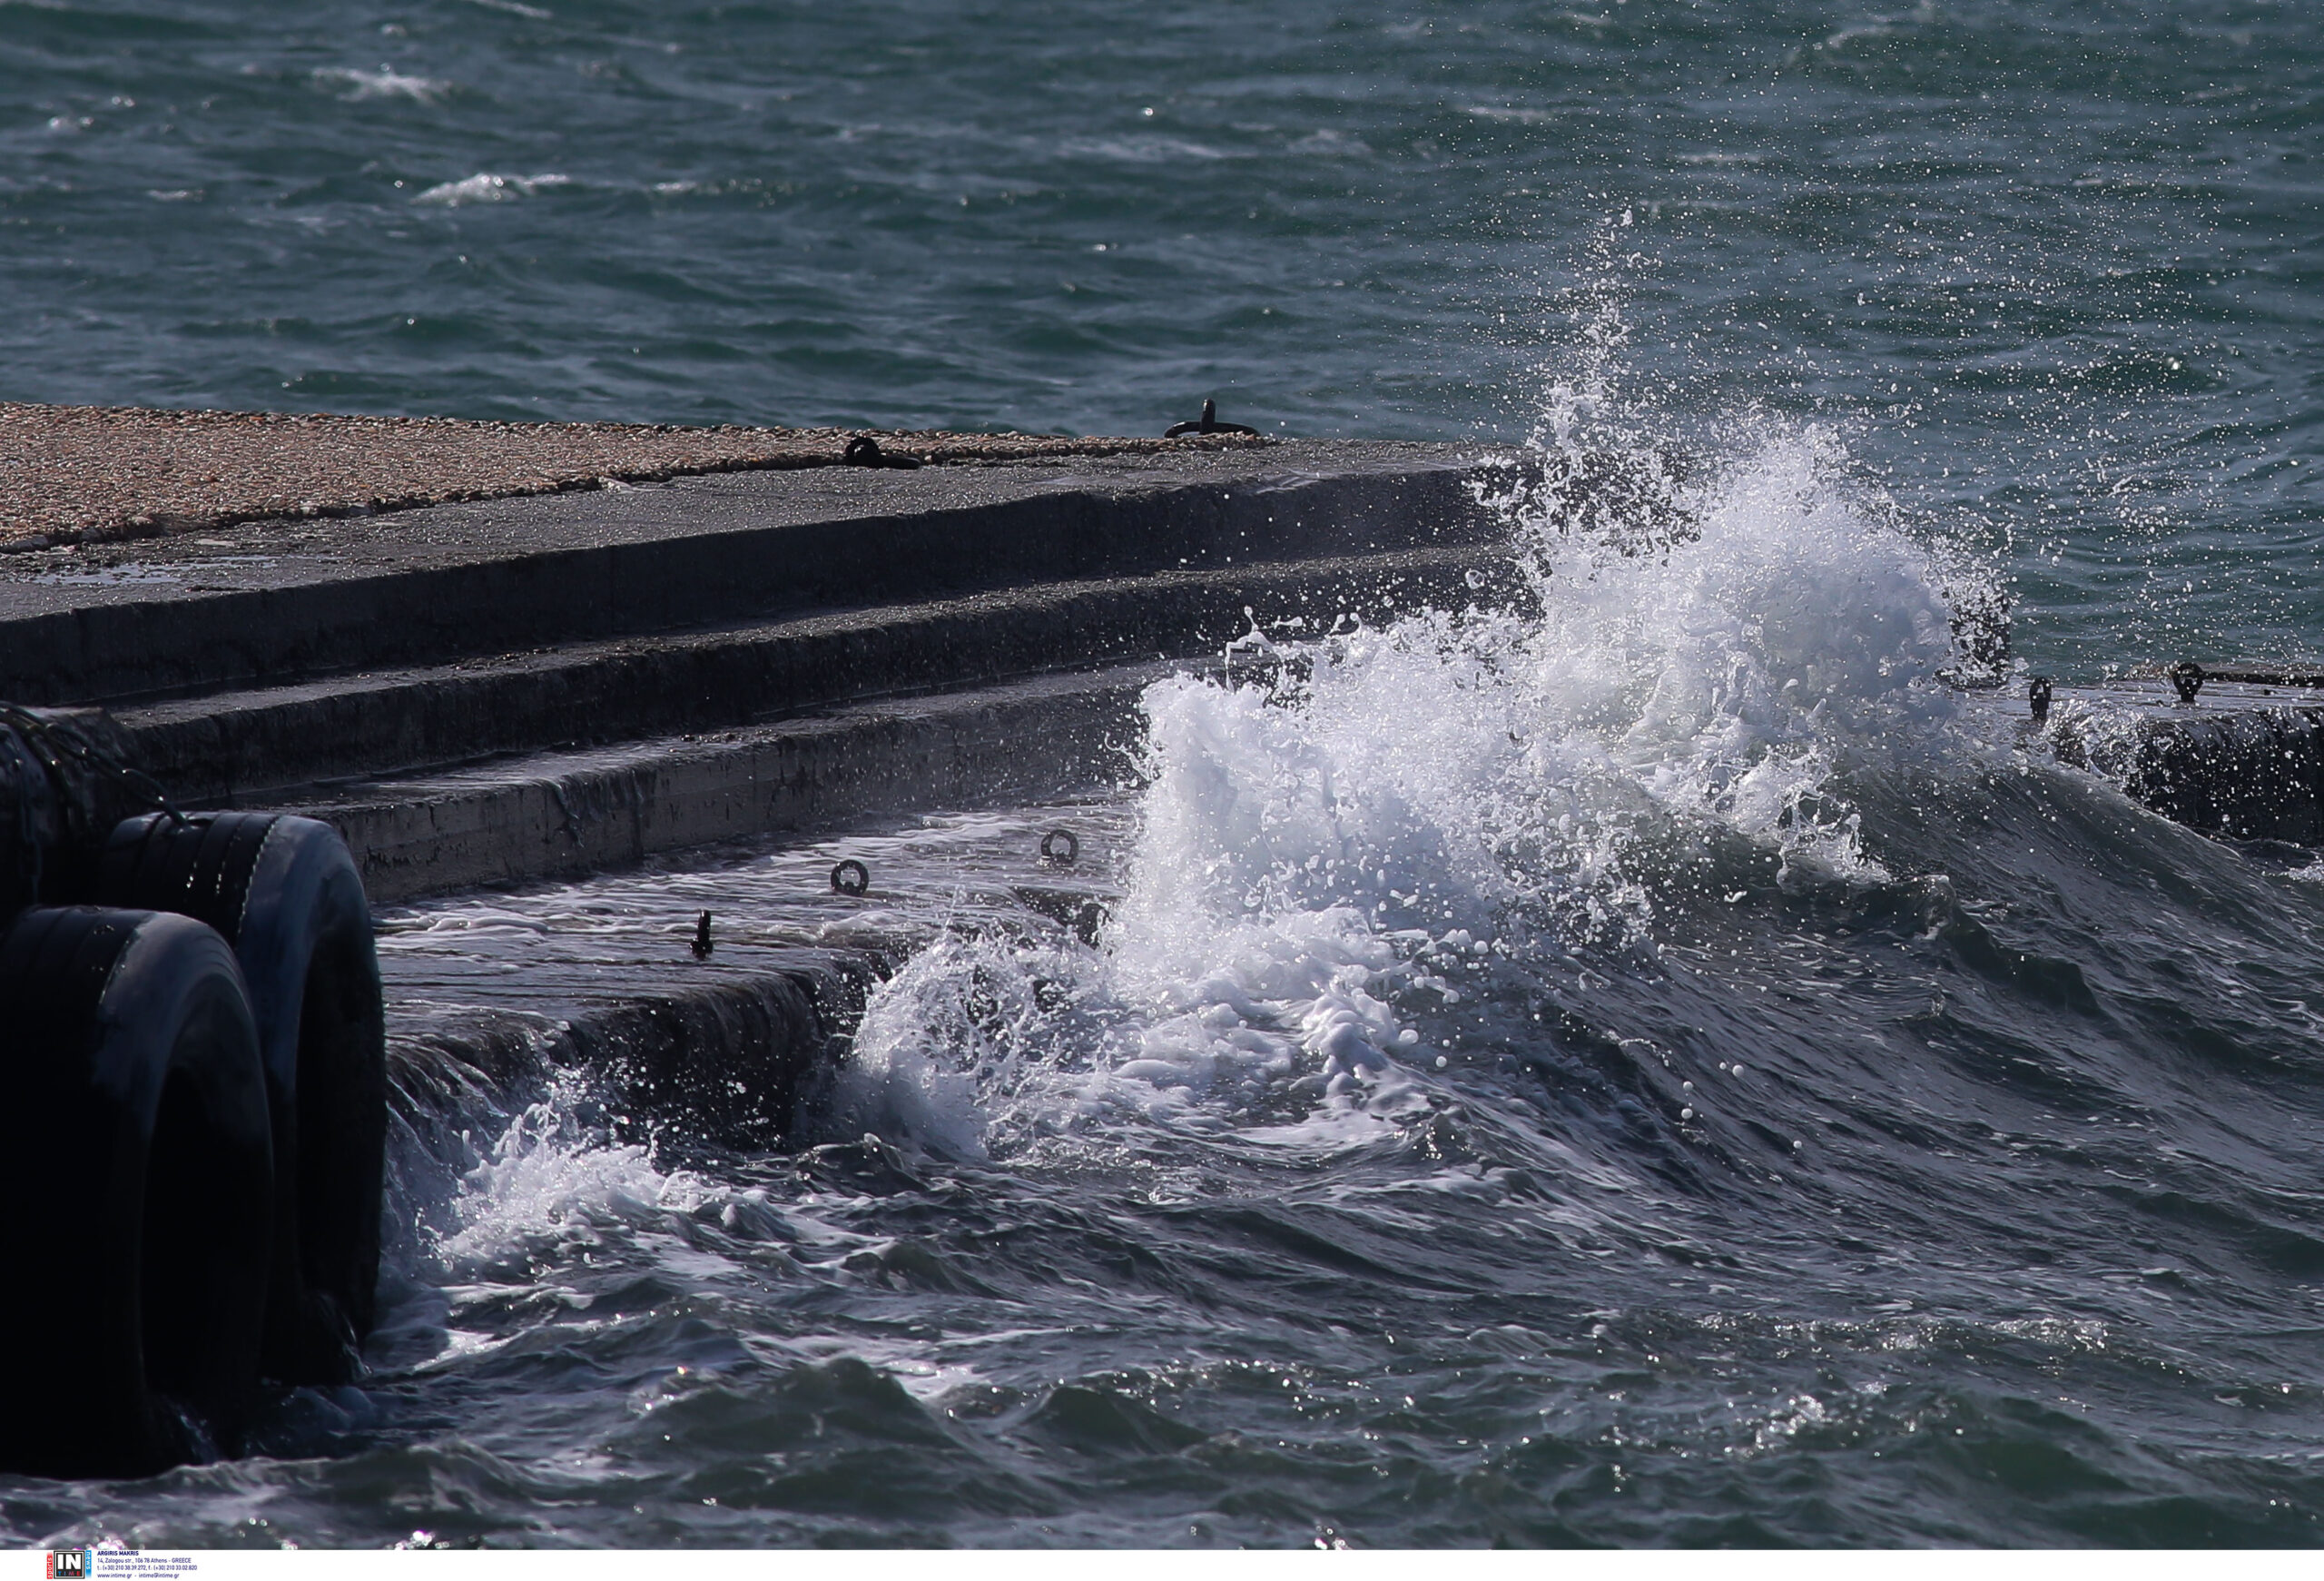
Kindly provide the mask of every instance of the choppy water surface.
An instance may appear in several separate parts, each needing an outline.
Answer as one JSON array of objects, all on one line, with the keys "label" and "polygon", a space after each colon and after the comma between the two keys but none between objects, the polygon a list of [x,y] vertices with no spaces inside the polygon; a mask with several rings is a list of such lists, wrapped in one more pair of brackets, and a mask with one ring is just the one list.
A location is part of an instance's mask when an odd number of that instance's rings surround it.
[{"label": "choppy water surface", "polygon": [[2005,544],[2031,602],[2034,652],[2088,670],[2135,655],[2319,647],[2311,526],[2319,450],[2317,160],[2324,154],[2324,26],[2311,5],[2241,0],[2175,6],[1828,0],[1627,0],[1601,5],[1135,5],[832,6],[581,0],[6,0],[0,29],[0,398],[496,416],[1155,431],[1216,393],[1228,415],[1294,433],[1429,438],[1528,433],[1608,299],[1627,303],[1623,365],[1680,425],[1717,429],[1762,410],[1832,424],[1909,514]]},{"label": "choppy water surface", "polygon": [[[740,1147],[553,1069],[493,1092],[406,1100],[389,1318],[364,1388],[282,1401],[260,1456],[126,1487],[0,1482],[0,1519],[21,1540],[586,1543],[2315,1543],[2324,1514],[2324,883],[2300,855],[2200,839],[2021,745],[2008,711],[1945,687],[1953,609],[1997,582],[2014,590],[2019,648],[2046,668],[2324,648],[2313,589],[2319,25],[2293,5],[2211,5],[2152,23],[2113,7],[1748,5],[894,9],[874,28],[833,9],[446,3],[402,6],[0,5],[0,252],[12,395],[511,414],[1149,429],[1204,394],[1299,431],[1507,436],[1694,458],[1669,513],[1512,514],[1536,568],[1530,601],[1251,650],[1236,674],[1155,686],[1141,775],[1105,806],[980,815],[852,838],[898,886],[875,922],[911,948],[794,1149]],[[537,984],[544,1015],[690,962],[682,937],[697,905],[736,929],[707,972],[869,924],[805,899],[832,845],[398,913],[385,939],[403,1037]],[[1006,904],[1036,832],[1073,818],[1119,902],[1094,947]]]},{"label": "choppy water surface", "polygon": [[[2012,705],[1949,689],[1948,571],[1805,445],[1773,443],[1704,480],[1688,501],[1699,529],[1659,546],[1525,517],[1537,608],[1451,612],[1246,656],[1239,684],[1191,675],[1153,686],[1143,784],[1108,804],[935,819],[927,827],[393,914],[384,942],[403,1037],[530,991],[553,1013],[598,993],[747,970],[755,950],[901,940],[905,954],[792,1149],[745,1147],[554,1067],[468,1094],[412,1084],[397,1161],[393,1295],[364,1388],[285,1400],[258,1457],[123,1487],[7,1486],[11,1528],[182,1542],[972,1543],[2310,1543],[2324,1512],[2324,1197],[2317,1188],[2324,887],[2304,862],[2201,839],[2023,746]],[[1012,904],[1027,881],[1119,891],[1095,947]],[[816,895],[828,861],[855,850],[881,875],[870,903]],[[1089,839],[1069,879],[1038,869],[1037,833],[1063,821]],[[711,966],[684,948],[696,907],[724,919]]]}]

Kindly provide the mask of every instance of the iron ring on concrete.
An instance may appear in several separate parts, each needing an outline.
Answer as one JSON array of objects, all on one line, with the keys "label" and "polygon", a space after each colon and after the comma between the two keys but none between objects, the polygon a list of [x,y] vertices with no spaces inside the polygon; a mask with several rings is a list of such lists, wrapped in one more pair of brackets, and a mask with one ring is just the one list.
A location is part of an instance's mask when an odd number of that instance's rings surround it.
[{"label": "iron ring on concrete", "polygon": [[869,868],[862,862],[852,858],[843,860],[833,867],[831,874],[831,884],[834,893],[860,898],[869,891]]},{"label": "iron ring on concrete", "polygon": [[1078,859],[1078,837],[1070,829],[1056,828],[1044,835],[1039,844],[1039,852],[1044,863],[1060,866],[1072,866]]}]

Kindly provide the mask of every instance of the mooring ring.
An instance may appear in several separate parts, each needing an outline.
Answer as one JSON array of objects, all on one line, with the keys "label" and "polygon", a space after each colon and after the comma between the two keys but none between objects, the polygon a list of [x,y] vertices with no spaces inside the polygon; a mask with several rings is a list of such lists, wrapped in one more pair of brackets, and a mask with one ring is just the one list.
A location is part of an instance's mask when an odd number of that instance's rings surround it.
[{"label": "mooring ring", "polygon": [[1042,836],[1039,845],[1039,853],[1044,862],[1061,866],[1071,866],[1078,859],[1078,836],[1069,829],[1059,828],[1049,832]]},{"label": "mooring ring", "polygon": [[2191,661],[2182,661],[2172,666],[2166,673],[2178,694],[2181,706],[2194,706],[2207,677],[2203,667]]},{"label": "mooring ring", "polygon": [[831,884],[834,893],[852,896],[862,896],[869,891],[869,868],[862,862],[852,858],[841,861],[831,871]]}]

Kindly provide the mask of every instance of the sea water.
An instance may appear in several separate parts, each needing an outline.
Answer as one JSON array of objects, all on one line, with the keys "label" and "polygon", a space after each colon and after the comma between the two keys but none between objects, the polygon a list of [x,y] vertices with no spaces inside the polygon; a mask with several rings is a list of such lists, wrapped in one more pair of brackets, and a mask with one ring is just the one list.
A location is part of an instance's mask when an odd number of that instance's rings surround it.
[{"label": "sea water", "polygon": [[[911,944],[793,1146],[734,1146],[546,1062],[517,1083],[411,1087],[399,1101],[386,1317],[363,1384],[276,1401],[254,1456],[128,1486],[0,1482],[0,1517],[23,1542],[1265,1544],[2313,1543],[2324,1511],[2322,880],[2300,853],[2200,838],[2024,743],[2008,711],[1955,689],[1955,616],[2009,596],[2019,657],[2069,677],[2171,657],[2313,657],[2318,25],[2298,7],[1716,5],[991,11],[443,4],[402,8],[0,5],[0,246],[13,396],[566,416],[1148,430],[1206,394],[1270,430],[1497,439],[1616,459],[1630,486],[1589,507],[1498,498],[1528,566],[1521,593],[1320,636],[1257,620],[1232,658],[1150,687],[1143,755],[1103,805],[995,812],[840,836],[898,887],[885,928]],[[695,904],[742,916],[832,857],[832,843],[390,914],[383,938],[407,1056],[447,1005],[554,955],[543,994],[682,942]],[[1078,820],[1109,914],[1091,943],[983,898],[1058,821]]]},{"label": "sea water", "polygon": [[[1510,503],[1531,583],[1524,598],[1316,636],[1256,627],[1235,656],[1148,687],[1144,756],[1115,795],[667,862],[653,872],[402,909],[382,919],[401,1070],[384,1315],[361,1385],[277,1400],[249,1457],[130,1485],[5,1484],[0,1502],[27,1541],[615,1544],[2306,1543],[2316,1532],[2324,1211],[2315,1189],[2324,883],[2296,852],[2225,845],[2167,823],[2026,742],[2011,708],[1949,686],[1955,564],[1899,528],[1823,440],[1777,423],[1680,492],[1686,531],[1645,534]],[[557,1000],[685,981],[695,908],[721,917],[716,961],[747,973],[753,949],[890,940],[900,961],[788,1146],[745,1146],[684,1116],[626,1111],[618,1082],[553,1061]],[[536,1066],[465,1083],[437,1052],[443,1019],[515,993],[546,1003]],[[1093,943],[1008,902],[1027,880],[1108,897]],[[865,902],[808,896],[844,853],[880,875]],[[1075,869],[1041,868],[1040,833],[1083,832]]]},{"label": "sea water", "polygon": [[1620,359],[1679,428],[1713,430],[1765,411],[1827,423],[1908,516],[1975,535],[2009,558],[2034,657],[2078,674],[2135,659],[2314,652],[2318,185],[2324,44],[2312,6],[2254,0],[2142,9],[2061,0],[1605,0],[1605,4],[984,5],[458,0],[10,0],[0,25],[0,399],[504,417],[1155,433],[1216,396],[1224,415],[1273,433],[1523,440],[1620,301]]}]

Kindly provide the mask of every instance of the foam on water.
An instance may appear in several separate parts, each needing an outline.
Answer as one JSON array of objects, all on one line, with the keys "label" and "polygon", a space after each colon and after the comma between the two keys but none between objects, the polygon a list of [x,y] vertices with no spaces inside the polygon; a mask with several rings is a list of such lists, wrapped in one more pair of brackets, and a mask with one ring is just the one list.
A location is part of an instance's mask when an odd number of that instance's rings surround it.
[{"label": "foam on water", "polygon": [[434,1247],[444,1269],[458,1275],[526,1255],[539,1243],[596,1240],[606,1229],[649,1221],[669,1212],[691,1210],[705,1196],[705,1186],[682,1171],[666,1172],[655,1168],[650,1144],[611,1141],[603,1127],[587,1124],[575,1092],[557,1089],[517,1115],[464,1174]]},{"label": "foam on water", "polygon": [[[1235,682],[1181,676],[1150,687],[1140,827],[1127,889],[1099,950],[957,938],[921,956],[876,994],[859,1033],[839,1122],[966,1155],[1130,1125],[1354,1146],[1428,1110],[1418,1092],[1445,1056],[1397,1005],[1459,1002],[1443,962],[1654,951],[1652,889],[1673,850],[1738,840],[1774,855],[1780,887],[1875,885],[1891,875],[1866,852],[1844,779],[1852,768],[1949,751],[1959,695],[1937,677],[1955,658],[1944,570],[1846,475],[1845,453],[1827,431],[1771,430],[1674,502],[1688,529],[1644,540],[1635,519],[1585,516],[1543,494],[1506,496],[1531,580],[1517,608],[1443,611],[1305,640],[1253,630],[1233,655],[1265,678]],[[1551,431],[1543,460],[1570,458],[1571,440]]]},{"label": "foam on water", "polygon": [[340,97],[352,102],[401,98],[425,104],[438,100],[449,91],[451,84],[440,80],[398,72],[384,64],[376,71],[344,68],[322,68],[312,73],[316,83],[339,89]]},{"label": "foam on water", "polygon": [[554,173],[524,177],[487,172],[426,188],[412,198],[413,203],[454,207],[474,203],[507,202],[543,191],[572,184],[570,177]]}]

